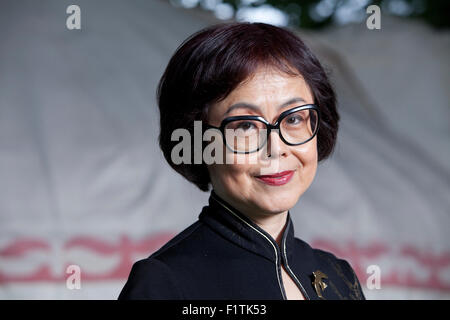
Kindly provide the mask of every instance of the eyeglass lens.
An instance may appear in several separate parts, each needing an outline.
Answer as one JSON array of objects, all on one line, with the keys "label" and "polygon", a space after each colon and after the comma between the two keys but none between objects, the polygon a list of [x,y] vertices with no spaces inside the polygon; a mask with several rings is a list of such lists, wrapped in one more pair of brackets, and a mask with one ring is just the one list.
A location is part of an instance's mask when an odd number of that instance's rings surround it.
[{"label": "eyeglass lens", "polygon": [[[255,120],[246,120],[242,119],[229,122],[225,127],[225,139],[228,147],[237,152],[253,152],[263,147],[267,139],[267,125],[261,121]],[[282,119],[279,126],[280,134],[289,144],[298,145],[310,139],[315,133],[318,123],[317,111],[313,109],[304,109],[289,114]]]}]

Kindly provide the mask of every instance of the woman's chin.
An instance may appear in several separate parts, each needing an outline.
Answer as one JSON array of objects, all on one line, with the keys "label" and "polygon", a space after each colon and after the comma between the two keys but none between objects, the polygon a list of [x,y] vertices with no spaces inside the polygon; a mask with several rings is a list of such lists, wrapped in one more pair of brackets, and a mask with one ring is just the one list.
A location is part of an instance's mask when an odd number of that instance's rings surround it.
[{"label": "woman's chin", "polygon": [[297,197],[293,198],[278,198],[272,197],[270,198],[266,198],[264,202],[261,202],[257,205],[262,209],[260,210],[266,213],[266,215],[275,215],[289,210],[294,206],[297,201]]},{"label": "woman's chin", "polygon": [[280,206],[284,207],[294,205],[298,200],[300,196],[300,190],[295,190],[291,187],[292,188],[275,188],[277,187],[266,190],[260,194],[260,198],[264,197],[264,201],[270,205],[279,207]]}]

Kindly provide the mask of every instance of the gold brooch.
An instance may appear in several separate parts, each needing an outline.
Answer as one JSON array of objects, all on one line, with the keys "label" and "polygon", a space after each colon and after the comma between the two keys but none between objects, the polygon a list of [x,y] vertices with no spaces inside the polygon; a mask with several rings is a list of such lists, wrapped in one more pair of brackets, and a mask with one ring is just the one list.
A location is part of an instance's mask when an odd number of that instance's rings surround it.
[{"label": "gold brooch", "polygon": [[319,270],[313,272],[314,279],[312,283],[315,290],[319,298],[324,299],[325,299],[322,295],[322,293],[327,286],[327,284],[322,280],[324,279],[328,279],[328,276],[324,273]]}]

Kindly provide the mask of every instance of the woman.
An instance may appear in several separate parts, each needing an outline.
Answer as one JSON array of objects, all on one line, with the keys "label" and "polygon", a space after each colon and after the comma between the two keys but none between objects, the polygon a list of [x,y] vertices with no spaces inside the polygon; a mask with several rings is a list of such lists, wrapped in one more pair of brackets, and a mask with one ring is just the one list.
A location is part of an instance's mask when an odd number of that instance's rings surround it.
[{"label": "woman", "polygon": [[[294,230],[289,211],[312,183],[319,162],[330,155],[335,145],[339,119],[334,91],[319,61],[297,36],[285,29],[260,23],[233,23],[212,26],[193,35],[182,44],[171,59],[160,82],[157,93],[161,119],[160,146],[169,164],[178,172],[202,190],[207,192],[212,185],[208,206],[203,207],[198,220],[149,257],[134,264],[127,282],[118,299],[365,299],[358,280],[349,264],[330,253],[312,248],[305,242],[294,237]],[[209,131],[215,133],[210,140],[216,147],[210,155],[215,161],[206,160],[208,142],[183,150],[182,161],[175,159],[177,142],[172,135],[177,129],[184,129],[195,135],[195,121],[201,121],[203,132]]]}]

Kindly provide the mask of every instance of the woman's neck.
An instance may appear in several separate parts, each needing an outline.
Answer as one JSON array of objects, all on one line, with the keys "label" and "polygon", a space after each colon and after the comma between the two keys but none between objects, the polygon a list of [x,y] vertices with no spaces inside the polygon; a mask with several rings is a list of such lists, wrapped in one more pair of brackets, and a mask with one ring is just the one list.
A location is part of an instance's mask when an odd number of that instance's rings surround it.
[{"label": "woman's neck", "polygon": [[287,211],[281,213],[271,216],[262,218],[260,217],[257,218],[253,217],[249,217],[252,221],[265,231],[281,246],[281,239],[286,226],[287,216]]},{"label": "woman's neck", "polygon": [[262,214],[260,211],[255,208],[249,208],[242,205],[241,203],[233,201],[233,198],[228,199],[227,195],[220,195],[215,191],[216,195],[223,199],[236,209],[246,216],[262,229],[268,233],[280,246],[281,244],[281,239],[286,225],[288,212],[287,210],[283,212],[275,214],[271,213],[266,213]]}]

